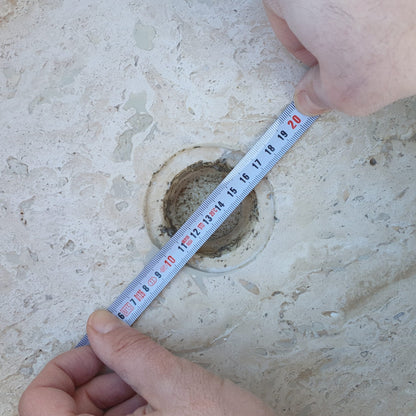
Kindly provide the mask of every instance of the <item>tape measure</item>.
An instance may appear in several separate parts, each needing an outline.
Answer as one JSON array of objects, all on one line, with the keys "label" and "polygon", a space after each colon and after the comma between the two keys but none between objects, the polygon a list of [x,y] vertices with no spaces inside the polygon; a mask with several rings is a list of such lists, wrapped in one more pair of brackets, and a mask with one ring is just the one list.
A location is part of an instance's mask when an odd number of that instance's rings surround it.
[{"label": "tape measure", "polygon": [[[311,117],[301,114],[292,102],[234,168],[157,254],[150,261],[133,281],[126,288],[111,305],[107,310],[131,326],[157,296],[181,269],[262,179],[314,122],[319,117]],[[86,334],[76,347],[88,345],[88,339]]]}]

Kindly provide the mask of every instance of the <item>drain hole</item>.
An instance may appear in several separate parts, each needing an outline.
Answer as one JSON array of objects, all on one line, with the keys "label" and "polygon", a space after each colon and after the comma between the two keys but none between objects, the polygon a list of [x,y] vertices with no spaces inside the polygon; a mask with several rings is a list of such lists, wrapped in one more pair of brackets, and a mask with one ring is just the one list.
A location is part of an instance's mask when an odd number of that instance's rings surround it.
[{"label": "drain hole", "polygon": [[[163,201],[163,211],[165,224],[161,226],[161,231],[171,236],[175,233],[227,175],[231,171],[231,167],[223,160],[218,160],[214,162],[205,162],[201,161],[189,166],[174,177]],[[240,243],[247,234],[253,231],[253,223],[258,221],[257,197],[253,190],[200,249],[199,254],[210,257],[217,257],[238,247]]]}]

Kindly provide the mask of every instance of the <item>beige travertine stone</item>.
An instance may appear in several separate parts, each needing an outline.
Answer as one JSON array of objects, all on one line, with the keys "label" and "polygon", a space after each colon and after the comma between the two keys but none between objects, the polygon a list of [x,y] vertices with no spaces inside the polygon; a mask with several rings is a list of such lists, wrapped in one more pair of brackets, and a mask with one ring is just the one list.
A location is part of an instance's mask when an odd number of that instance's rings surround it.
[{"label": "beige travertine stone", "polygon": [[[0,121],[2,137],[0,151],[0,317],[0,415],[17,415],[16,405],[23,390],[48,360],[73,346],[83,334],[89,312],[109,304],[155,252],[143,223],[144,196],[152,175],[177,151],[199,145],[220,145],[246,151],[292,98],[294,87],[305,69],[277,43],[259,1],[214,0],[101,2],[61,0],[17,0],[0,3]],[[416,283],[416,99],[408,99],[392,105],[370,117],[359,119],[331,113],[322,118],[268,176],[276,209],[276,220],[270,241],[254,261],[237,270],[213,275],[185,267],[136,325],[171,350],[233,380],[262,397],[282,415],[416,415]]]}]

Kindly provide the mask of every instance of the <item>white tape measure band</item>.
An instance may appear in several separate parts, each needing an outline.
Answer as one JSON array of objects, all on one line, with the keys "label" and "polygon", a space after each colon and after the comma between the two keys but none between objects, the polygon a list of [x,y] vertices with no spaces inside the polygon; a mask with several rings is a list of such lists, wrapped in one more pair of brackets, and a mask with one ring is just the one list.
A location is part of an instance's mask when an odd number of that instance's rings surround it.
[{"label": "white tape measure band", "polygon": [[[140,273],[123,291],[107,310],[131,326],[142,313],[188,261],[220,226],[262,179],[314,122],[319,117],[311,117],[301,114],[292,102],[211,194],[206,199],[166,244],[149,262]],[[88,339],[86,334],[76,347],[88,345]]]}]

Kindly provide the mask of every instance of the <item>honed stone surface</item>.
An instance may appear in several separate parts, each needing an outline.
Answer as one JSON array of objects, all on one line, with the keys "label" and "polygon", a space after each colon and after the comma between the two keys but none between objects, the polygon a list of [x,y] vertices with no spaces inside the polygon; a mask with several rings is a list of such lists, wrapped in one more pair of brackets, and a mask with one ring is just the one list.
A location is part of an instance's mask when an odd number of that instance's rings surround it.
[{"label": "honed stone surface", "polygon": [[[245,152],[292,98],[294,87],[306,70],[281,47],[268,24],[260,3],[254,0],[140,1],[123,2],[54,0],[43,1],[5,0],[0,7],[0,129],[2,137],[0,151],[0,415],[17,415],[17,401],[28,384],[51,358],[73,347],[83,335],[89,313],[108,305],[156,252],[148,235],[143,214],[146,190],[153,175],[174,153],[199,145],[220,145]],[[276,219],[270,240],[255,260],[236,270],[212,274],[185,267],[135,325],[181,357],[186,357],[256,393],[283,416],[416,415],[416,99],[408,99],[394,104],[367,118],[353,118],[333,112],[322,117],[268,176],[273,192]]]}]

